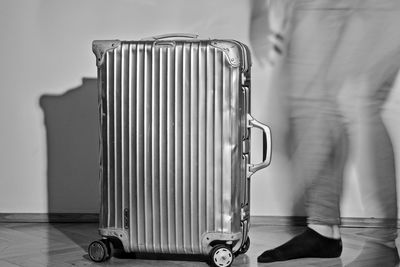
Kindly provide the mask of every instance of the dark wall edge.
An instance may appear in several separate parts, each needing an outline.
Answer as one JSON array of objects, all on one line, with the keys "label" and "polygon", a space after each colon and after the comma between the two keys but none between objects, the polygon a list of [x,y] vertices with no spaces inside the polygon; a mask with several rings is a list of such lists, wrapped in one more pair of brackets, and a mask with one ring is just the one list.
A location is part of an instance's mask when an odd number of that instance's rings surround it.
[{"label": "dark wall edge", "polygon": [[99,215],[96,213],[0,213],[0,223],[9,223],[13,222],[24,223],[99,223]]}]

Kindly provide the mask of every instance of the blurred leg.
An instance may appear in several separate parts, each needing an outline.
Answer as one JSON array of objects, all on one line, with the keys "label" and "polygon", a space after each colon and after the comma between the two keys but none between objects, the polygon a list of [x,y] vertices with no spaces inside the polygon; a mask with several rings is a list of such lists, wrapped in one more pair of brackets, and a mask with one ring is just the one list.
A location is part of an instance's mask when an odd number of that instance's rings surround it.
[{"label": "blurred leg", "polygon": [[362,200],[364,207],[365,217],[384,218],[387,228],[383,231],[375,231],[371,238],[387,244],[393,242],[397,234],[396,228],[397,218],[397,200],[395,162],[392,141],[381,115],[383,106],[389,94],[400,67],[400,30],[398,26],[400,22],[400,5],[398,1],[384,0],[380,1],[364,0],[358,11],[352,16],[343,38],[341,45],[338,49],[329,78],[344,76],[340,71],[349,73],[340,98],[341,107],[348,123],[355,154]]},{"label": "blurred leg", "polygon": [[[292,25],[294,25],[283,70],[288,74],[284,78],[288,79],[287,97],[291,115],[291,133],[293,172],[297,179],[306,180],[308,185],[306,207],[310,224],[320,226],[307,228],[305,232],[295,237],[284,244],[272,250],[265,251],[258,259],[259,262],[268,262],[286,260],[307,257],[331,258],[341,256],[342,246],[340,238],[333,238],[333,225],[337,226],[340,222],[339,202],[341,193],[342,173],[346,145],[345,130],[335,98],[331,97],[338,86],[333,83],[329,84],[325,82],[325,77],[330,66],[331,56],[336,50],[346,20],[343,12],[335,10],[307,9],[303,5],[301,9],[295,9]],[[332,231],[325,236],[324,231],[320,232],[322,225]]]},{"label": "blurred leg", "polygon": [[[358,160],[360,183],[365,212],[369,216],[378,218],[397,219],[397,208],[396,179],[394,155],[392,142],[386,127],[382,119],[381,115],[383,99],[371,98],[367,96],[362,101],[359,112],[358,131],[359,131],[358,150]],[[373,95],[377,95],[380,93],[388,94],[387,88],[367,89],[367,91],[372,90]]]},{"label": "blurred leg", "polygon": [[340,221],[340,213],[339,208],[343,171],[347,150],[347,138],[344,126],[336,101],[336,96],[341,80],[329,83],[326,80],[332,58],[341,41],[341,35],[345,27],[348,14],[348,10],[324,9],[315,9],[303,7],[295,10],[293,21],[294,26],[291,37],[285,64],[287,74],[285,78],[289,80],[287,91],[288,102],[291,110],[291,132],[293,172],[297,179],[307,181],[308,188],[306,194],[306,209],[310,224],[338,225]]},{"label": "blurred leg", "polygon": [[[324,168],[320,170],[318,177],[312,181],[307,191],[307,196],[308,196],[306,204],[309,225],[319,225],[321,224],[330,226],[335,225],[340,225],[340,199],[342,191],[342,183],[344,172],[344,167],[346,162],[348,150],[348,136],[341,121],[337,121],[332,124],[336,127],[331,129],[330,138],[327,144],[321,144],[325,146],[331,145],[331,150],[326,159],[325,164],[321,165]],[[334,234],[331,236],[337,238],[341,235]],[[325,120],[325,126],[327,123]]]},{"label": "blurred leg", "polygon": [[[347,88],[351,87],[354,88],[353,94],[355,93],[357,101],[344,101],[343,108],[345,114],[350,122],[350,129],[353,145],[355,159],[365,217],[371,217],[383,219],[386,227],[383,231],[374,231],[369,237],[375,240],[386,244],[391,242],[393,247],[394,241],[397,235],[397,203],[396,180],[395,163],[393,147],[390,136],[381,115],[383,105],[390,91],[397,69],[386,73],[384,76],[380,75],[381,71],[385,70],[385,66],[380,66],[379,72],[376,68],[373,74],[360,76],[348,83]],[[373,81],[370,77],[374,77]]]}]

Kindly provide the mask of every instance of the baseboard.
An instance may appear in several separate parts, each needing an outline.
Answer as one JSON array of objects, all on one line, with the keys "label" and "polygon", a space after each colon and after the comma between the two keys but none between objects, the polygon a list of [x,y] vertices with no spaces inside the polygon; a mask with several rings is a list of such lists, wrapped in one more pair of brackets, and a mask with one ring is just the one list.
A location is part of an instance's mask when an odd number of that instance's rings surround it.
[{"label": "baseboard", "polygon": [[[98,223],[99,219],[99,215],[95,213],[0,213],[0,223],[9,223],[13,222],[24,223]],[[292,226],[306,226],[306,217],[302,216],[251,216],[251,225]],[[400,228],[400,220],[391,220],[379,218],[361,218],[343,217],[341,227],[358,228],[385,228],[393,225],[394,222],[397,222],[397,228]]]},{"label": "baseboard", "polygon": [[99,215],[95,213],[0,213],[0,223],[9,223],[13,222],[30,223],[97,223],[99,220]]},{"label": "baseboard", "polygon": [[[393,225],[397,225],[397,228],[400,228],[400,220],[393,219],[375,218],[346,217],[341,217],[341,227],[352,228],[382,228],[393,227]],[[266,225],[289,226],[305,226],[307,222],[306,216],[251,216],[251,225]]]}]

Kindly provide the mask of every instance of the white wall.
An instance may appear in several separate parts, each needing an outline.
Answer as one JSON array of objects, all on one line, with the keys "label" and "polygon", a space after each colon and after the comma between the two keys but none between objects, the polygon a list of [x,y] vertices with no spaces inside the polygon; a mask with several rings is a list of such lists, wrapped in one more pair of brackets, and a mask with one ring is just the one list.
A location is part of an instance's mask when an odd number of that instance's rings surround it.
[{"label": "white wall", "polygon": [[[232,38],[248,43],[249,0],[112,0],[63,1],[59,0],[2,0],[0,4],[0,116],[1,120],[0,157],[1,176],[0,181],[0,213],[97,212],[99,203],[98,194],[97,158],[96,75],[95,58],[91,51],[91,41],[95,39],[137,39],[161,33],[178,32],[199,33],[201,37]],[[257,215],[303,215],[304,211],[300,207],[293,211],[293,205],[301,195],[302,182],[293,180],[288,170],[287,161],[282,153],[284,142],[283,135],[285,128],[283,109],[275,99],[273,90],[268,90],[268,72],[255,64],[253,70],[253,113],[256,118],[271,125],[273,129],[274,143],[273,164],[266,170],[261,171],[252,178],[252,214]],[[363,216],[358,195],[358,187],[355,174],[350,176],[343,203],[344,216]],[[391,97],[385,117],[392,123],[391,131],[398,136],[400,130],[394,107],[400,98]],[[254,158],[259,160],[261,152],[255,144]],[[253,137],[257,145],[262,139],[257,133]],[[399,141],[395,138],[395,145],[399,148]]]}]

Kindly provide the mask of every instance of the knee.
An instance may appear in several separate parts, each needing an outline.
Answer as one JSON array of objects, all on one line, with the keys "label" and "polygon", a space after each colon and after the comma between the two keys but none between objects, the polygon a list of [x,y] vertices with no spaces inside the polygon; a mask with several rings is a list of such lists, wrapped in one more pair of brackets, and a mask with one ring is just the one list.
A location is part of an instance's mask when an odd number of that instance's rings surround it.
[{"label": "knee", "polygon": [[371,89],[369,85],[364,81],[354,81],[352,82],[348,82],[339,92],[337,99],[338,107],[340,111],[346,122],[358,122],[368,120],[375,120],[380,117],[382,106],[384,103],[384,98],[379,95],[379,91]]}]

